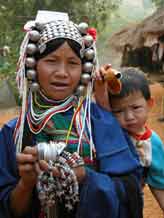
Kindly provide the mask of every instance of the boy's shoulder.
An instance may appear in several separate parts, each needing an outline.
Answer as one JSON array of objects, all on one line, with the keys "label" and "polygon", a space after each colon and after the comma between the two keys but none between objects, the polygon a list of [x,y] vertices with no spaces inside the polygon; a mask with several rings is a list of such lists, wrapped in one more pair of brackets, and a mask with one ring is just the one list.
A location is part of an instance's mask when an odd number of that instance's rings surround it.
[{"label": "boy's shoulder", "polygon": [[162,139],[161,138],[158,134],[158,133],[153,130],[152,131],[151,139],[152,145],[157,144],[163,145]]},{"label": "boy's shoulder", "polygon": [[160,189],[164,189],[164,157],[164,145],[159,135],[154,131],[152,131],[151,139],[152,149],[152,159],[151,164],[149,168],[147,180],[147,184],[148,184],[153,187],[156,188]]}]

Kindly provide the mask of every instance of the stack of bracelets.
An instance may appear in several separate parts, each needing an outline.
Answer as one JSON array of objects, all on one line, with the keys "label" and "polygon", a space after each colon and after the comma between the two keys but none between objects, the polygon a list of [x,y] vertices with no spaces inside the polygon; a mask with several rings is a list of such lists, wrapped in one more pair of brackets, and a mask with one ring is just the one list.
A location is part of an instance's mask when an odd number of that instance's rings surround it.
[{"label": "stack of bracelets", "polygon": [[[53,152],[57,154],[53,159],[54,160],[47,160],[47,161],[49,165],[48,171],[42,171],[40,175],[39,175],[37,187],[38,193],[39,198],[42,206],[46,208],[54,206],[57,200],[64,203],[67,210],[71,210],[73,209],[75,204],[79,201],[79,189],[77,179],[75,174],[72,168],[85,165],[83,160],[79,155],[79,154],[75,152],[72,154],[64,150],[60,152],[60,154],[56,152]],[[60,174],[60,177],[54,177],[52,171],[53,167],[57,168]],[[55,148],[60,146],[52,146],[52,141],[50,147],[48,143],[44,143],[45,149],[46,152],[47,147],[57,149]],[[43,151],[43,143],[42,145],[42,153]],[[38,152],[39,154],[39,150],[38,148]],[[46,156],[45,159],[47,159]],[[56,144],[55,142],[54,145]]]}]

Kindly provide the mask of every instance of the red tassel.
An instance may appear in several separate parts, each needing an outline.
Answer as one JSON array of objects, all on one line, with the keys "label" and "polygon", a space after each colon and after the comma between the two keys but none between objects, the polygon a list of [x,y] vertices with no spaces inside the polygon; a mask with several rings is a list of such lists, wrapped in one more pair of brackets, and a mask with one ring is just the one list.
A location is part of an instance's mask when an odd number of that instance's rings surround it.
[{"label": "red tassel", "polygon": [[91,27],[92,28],[88,28],[87,33],[93,37],[94,41],[96,41],[97,37],[97,30],[95,28]]}]

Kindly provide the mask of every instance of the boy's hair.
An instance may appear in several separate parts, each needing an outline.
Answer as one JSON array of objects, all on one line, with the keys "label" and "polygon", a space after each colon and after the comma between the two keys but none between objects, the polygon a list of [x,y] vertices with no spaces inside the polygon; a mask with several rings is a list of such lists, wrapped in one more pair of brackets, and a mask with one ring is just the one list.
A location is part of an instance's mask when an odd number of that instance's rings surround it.
[{"label": "boy's hair", "polygon": [[139,91],[140,91],[145,99],[145,100],[149,100],[151,98],[151,94],[150,90],[149,83],[143,72],[137,68],[131,67],[125,67],[120,69],[122,76],[120,80],[121,80],[122,85],[121,92],[118,94],[113,94],[109,93],[109,99],[114,98],[122,98],[127,96],[134,92]]}]

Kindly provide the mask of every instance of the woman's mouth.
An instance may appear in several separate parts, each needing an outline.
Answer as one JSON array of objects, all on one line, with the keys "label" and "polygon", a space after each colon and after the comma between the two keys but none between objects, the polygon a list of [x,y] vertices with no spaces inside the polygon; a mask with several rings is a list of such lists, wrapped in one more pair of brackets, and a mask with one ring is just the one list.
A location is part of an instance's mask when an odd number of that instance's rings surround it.
[{"label": "woman's mouth", "polygon": [[67,83],[59,82],[53,82],[51,83],[51,87],[52,87],[57,90],[62,90],[67,88],[68,86],[68,84]]}]

